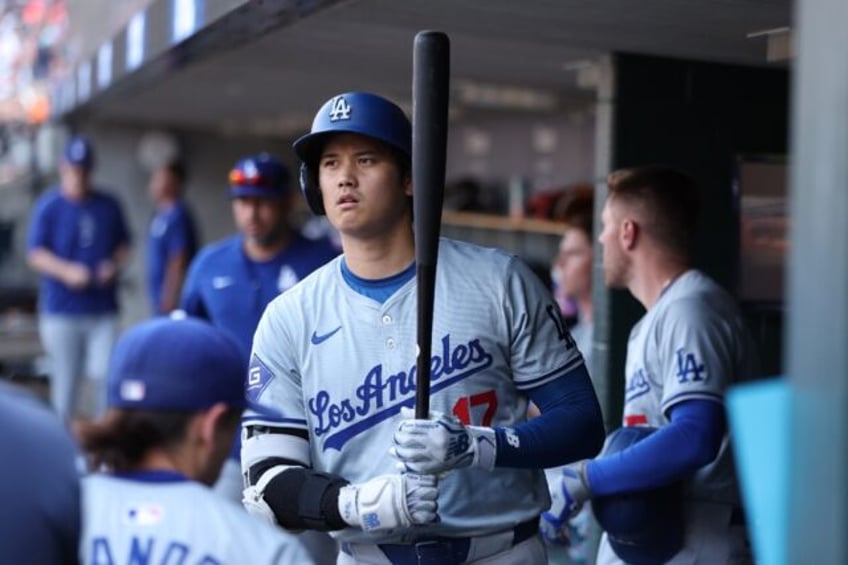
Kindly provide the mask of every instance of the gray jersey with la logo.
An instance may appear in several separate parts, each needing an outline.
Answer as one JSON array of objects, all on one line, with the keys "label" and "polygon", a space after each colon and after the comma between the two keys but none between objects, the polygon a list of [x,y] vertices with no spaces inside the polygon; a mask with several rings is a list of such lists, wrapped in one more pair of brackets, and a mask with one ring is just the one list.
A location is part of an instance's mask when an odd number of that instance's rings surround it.
[{"label": "gray jersey with la logo", "polygon": [[[659,427],[667,424],[669,410],[680,402],[697,399],[723,403],[726,389],[732,383],[752,377],[755,371],[754,350],[748,333],[733,298],[715,282],[697,270],[689,270],[673,281],[660,296],[656,303],[631,330],[627,351],[624,426],[648,425]],[[695,499],[738,504],[738,494],[728,438],[726,435],[716,460],[698,471],[690,486],[690,496]]]},{"label": "gray jersey with la logo", "polygon": [[[280,420],[268,423],[309,434],[309,462],[315,470],[337,474],[354,483],[397,471],[396,461],[388,452],[403,406],[412,406],[415,398],[416,337],[417,304],[415,280],[411,279],[382,304],[356,292],[344,281],[337,258],[273,301],[266,310],[256,332],[247,391],[252,400],[282,414]],[[525,391],[564,376],[584,363],[564,325],[551,293],[523,263],[501,251],[443,238],[440,245],[436,287],[431,370],[431,408],[474,425],[507,427],[524,422],[528,401]],[[370,543],[402,543],[425,536],[473,536],[502,531],[536,517],[551,504],[544,477],[540,470],[499,467],[492,471],[460,468],[440,479],[439,523],[375,535],[348,528],[335,534],[343,541]],[[517,441],[517,436],[507,435],[507,441]]]}]

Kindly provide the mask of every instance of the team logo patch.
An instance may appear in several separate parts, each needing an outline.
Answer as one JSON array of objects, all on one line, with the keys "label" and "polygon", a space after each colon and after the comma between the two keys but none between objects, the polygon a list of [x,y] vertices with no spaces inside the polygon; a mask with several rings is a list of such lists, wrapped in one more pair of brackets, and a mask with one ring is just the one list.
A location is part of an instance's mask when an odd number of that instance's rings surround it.
[{"label": "team logo patch", "polygon": [[576,344],[567,328],[561,312],[558,306],[551,304],[546,307],[547,314],[553,322],[554,324],[560,341],[564,342],[566,349],[570,350],[576,347]]},{"label": "team logo patch", "polygon": [[300,280],[296,272],[288,265],[283,265],[280,270],[277,281],[278,291],[282,293],[295,285]]},{"label": "team logo patch", "polygon": [[234,282],[232,278],[228,276],[215,276],[212,280],[212,285],[214,289],[219,290],[231,286]]},{"label": "team logo patch", "polygon": [[257,356],[253,355],[251,359],[246,386],[246,392],[247,396],[252,402],[256,402],[267,387],[274,378],[273,374]]},{"label": "team logo patch", "polygon": [[329,113],[330,121],[333,122],[343,120],[349,120],[352,108],[343,96],[337,96],[332,101]]},{"label": "team logo patch", "polygon": [[124,525],[135,526],[155,526],[160,522],[164,516],[164,511],[162,507],[154,503],[142,503],[129,506],[125,511],[123,515],[123,519]]},{"label": "team logo patch", "polygon": [[694,353],[690,353],[681,348],[676,351],[677,361],[677,375],[678,380],[681,384],[689,382],[698,382],[707,380],[705,365],[699,362]]},{"label": "team logo patch", "polygon": [[120,384],[120,396],[122,400],[134,402],[142,401],[146,396],[146,387],[144,381],[134,380],[126,380]]}]

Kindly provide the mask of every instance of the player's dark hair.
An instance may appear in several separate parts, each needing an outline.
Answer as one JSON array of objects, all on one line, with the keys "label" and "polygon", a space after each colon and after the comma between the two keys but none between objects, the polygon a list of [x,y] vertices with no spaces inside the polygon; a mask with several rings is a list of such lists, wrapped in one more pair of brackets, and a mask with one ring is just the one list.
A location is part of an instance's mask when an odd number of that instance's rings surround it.
[{"label": "player's dark hair", "polygon": [[698,187],[691,177],[680,171],[667,167],[653,165],[618,171],[611,174],[608,180],[610,200],[639,209],[642,215],[642,229],[652,236],[655,241],[671,252],[682,258],[689,258],[694,240],[699,209]]},{"label": "player's dark hair", "polygon": [[[81,447],[89,456],[89,463],[93,469],[99,469],[104,467],[110,471],[123,472],[134,470],[151,449],[169,449],[177,445],[184,439],[189,423],[196,413],[191,412],[168,410],[155,411],[131,409],[109,410],[101,421],[81,425],[78,434]],[[228,410],[218,422],[219,427],[230,425],[239,419],[240,411]]]},{"label": "player's dark hair", "polygon": [[184,185],[187,178],[187,171],[184,162],[181,160],[171,160],[162,167],[172,175],[173,175],[180,185]]},{"label": "player's dark hair", "polygon": [[573,189],[571,197],[564,205],[560,216],[563,221],[570,227],[582,230],[587,236],[591,244],[593,239],[594,199],[592,187],[587,187],[581,185]]}]

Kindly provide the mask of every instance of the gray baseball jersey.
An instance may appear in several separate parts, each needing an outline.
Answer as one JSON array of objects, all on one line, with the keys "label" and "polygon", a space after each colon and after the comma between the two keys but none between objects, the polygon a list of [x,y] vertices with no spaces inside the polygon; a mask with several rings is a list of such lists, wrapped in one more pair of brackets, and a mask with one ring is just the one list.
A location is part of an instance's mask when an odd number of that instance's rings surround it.
[{"label": "gray baseball jersey", "polygon": [[[285,426],[309,432],[311,463],[316,470],[337,474],[355,483],[383,474],[397,472],[396,461],[388,454],[402,405],[414,406],[416,351],[416,284],[413,278],[382,304],[353,291],[342,278],[339,257],[269,304],[256,332],[247,391],[254,401],[280,412]],[[528,402],[524,390],[547,383],[583,364],[578,349],[562,347],[563,328],[558,308],[548,289],[523,263],[501,251],[443,238],[440,244],[434,309],[430,409],[455,415],[468,424],[488,426],[510,426],[524,421]],[[551,504],[544,476],[540,470],[503,468],[487,471],[469,468],[453,471],[440,480],[439,524],[415,527],[413,531],[368,535],[352,528],[337,533],[343,541],[370,543],[402,542],[430,535],[471,536],[500,531],[537,516]]]},{"label": "gray baseball jersey", "polygon": [[[681,275],[668,286],[654,305],[632,329],[627,350],[624,425],[646,425],[659,427],[668,424],[667,412],[677,403],[694,399],[723,403],[726,389],[732,383],[752,377],[756,370],[756,359],[752,342],[734,300],[725,290],[698,270],[690,270]],[[670,563],[733,563],[731,556],[746,554],[744,527],[734,521],[733,516],[740,510],[738,488],[728,436],[726,434],[717,456],[712,462],[698,470],[688,484],[686,544]],[[597,564],[620,563],[604,536],[598,555]]]},{"label": "gray baseball jersey", "polygon": [[[726,388],[732,383],[753,377],[756,366],[753,346],[737,307],[731,296],[712,280],[697,270],[689,270],[672,282],[655,304],[631,330],[627,351],[624,425],[646,425],[659,427],[668,423],[667,413],[674,405],[685,400],[698,399],[723,403]],[[698,471],[691,483],[690,496],[695,499],[738,504],[738,494],[732,458],[727,435],[716,459]]]},{"label": "gray baseball jersey", "polygon": [[186,479],[161,481],[140,480],[95,473],[84,479],[82,489],[83,513],[83,531],[80,541],[80,563],[84,565],[118,565],[132,563],[177,563],[215,565],[266,564],[273,565],[313,563],[299,543],[291,543],[292,534],[285,533],[250,515],[239,505],[218,495],[203,485]]}]

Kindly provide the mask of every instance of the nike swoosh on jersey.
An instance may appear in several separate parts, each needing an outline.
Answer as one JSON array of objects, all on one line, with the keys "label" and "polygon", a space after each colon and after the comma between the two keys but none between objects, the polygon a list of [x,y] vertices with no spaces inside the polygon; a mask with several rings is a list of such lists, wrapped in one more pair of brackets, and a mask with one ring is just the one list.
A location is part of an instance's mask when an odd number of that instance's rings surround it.
[{"label": "nike swoosh on jersey", "polygon": [[315,330],[311,337],[312,344],[317,345],[322,343],[331,337],[340,330],[341,330],[342,326],[340,326],[335,329],[325,334],[319,336]]},{"label": "nike swoosh on jersey", "polygon": [[219,290],[231,286],[234,282],[231,277],[223,276],[213,277],[212,285],[214,289]]}]

